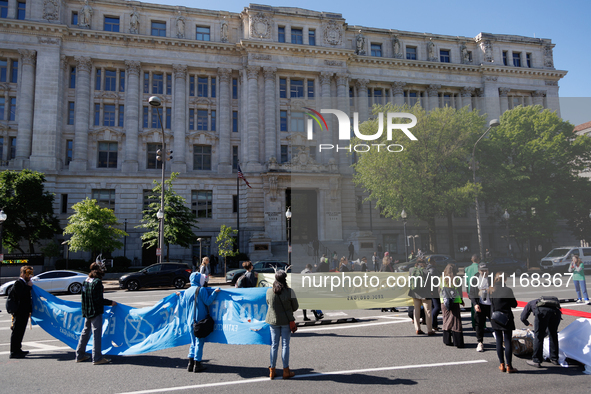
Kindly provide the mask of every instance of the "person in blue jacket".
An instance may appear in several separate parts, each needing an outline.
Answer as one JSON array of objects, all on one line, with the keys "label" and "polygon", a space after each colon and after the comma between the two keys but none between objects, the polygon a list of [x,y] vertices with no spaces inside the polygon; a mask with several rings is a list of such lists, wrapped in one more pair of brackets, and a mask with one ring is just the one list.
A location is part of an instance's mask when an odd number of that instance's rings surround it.
[{"label": "person in blue jacket", "polygon": [[[190,288],[183,292],[176,292],[177,295],[181,297],[180,304],[187,312],[186,321],[190,328],[189,330],[191,337],[191,344],[188,356],[189,360],[188,369],[189,372],[201,372],[206,368],[201,362],[203,353],[204,339],[195,337],[192,326],[194,321],[198,321],[205,318],[208,313],[207,307],[214,301],[221,288],[216,288],[209,296],[207,290],[203,287],[205,283],[205,276],[197,272],[190,274]],[[197,308],[195,308],[195,296],[197,292]],[[197,309],[197,315],[195,315],[195,309]]]}]

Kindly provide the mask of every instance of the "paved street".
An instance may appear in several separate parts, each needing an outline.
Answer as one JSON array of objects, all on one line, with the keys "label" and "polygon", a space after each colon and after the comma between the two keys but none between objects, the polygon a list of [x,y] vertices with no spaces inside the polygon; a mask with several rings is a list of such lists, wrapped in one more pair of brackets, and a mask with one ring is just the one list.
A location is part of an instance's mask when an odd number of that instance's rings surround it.
[{"label": "paved street", "polygon": [[[94,366],[90,363],[74,363],[74,352],[36,326],[26,332],[23,348],[32,352],[26,359],[9,359],[10,316],[3,311],[0,315],[0,386],[5,393],[72,393],[185,392],[197,389],[214,393],[236,391],[251,393],[284,391],[289,392],[332,393],[345,390],[370,393],[396,391],[413,393],[440,392],[466,393],[470,392],[487,393],[522,392],[553,393],[567,390],[571,393],[588,393],[591,389],[591,382],[580,368],[566,368],[551,366],[540,370],[526,365],[523,359],[515,358],[513,363],[520,373],[511,375],[499,371],[492,335],[485,338],[485,353],[476,352],[475,333],[469,329],[469,312],[464,314],[466,349],[444,347],[440,333],[434,337],[416,336],[412,325],[405,313],[382,313],[378,310],[354,310],[350,311],[324,311],[328,318],[356,317],[357,323],[301,327],[292,338],[290,363],[297,376],[291,381],[268,380],[269,346],[205,345],[204,360],[209,367],[205,372],[197,374],[185,371],[188,346],[159,351],[141,356],[113,357],[113,364]],[[109,290],[106,297],[134,307],[150,306],[174,290],[162,289],[133,292]],[[515,288],[517,299],[525,301],[540,295],[540,290]],[[551,291],[562,298],[574,296],[574,288]],[[591,307],[569,303],[562,307],[589,312]],[[574,320],[572,316],[565,316],[561,329]],[[62,295],[62,299],[78,301],[80,296]],[[299,311],[296,316],[300,322],[303,316]],[[521,310],[515,310],[516,321]]]}]

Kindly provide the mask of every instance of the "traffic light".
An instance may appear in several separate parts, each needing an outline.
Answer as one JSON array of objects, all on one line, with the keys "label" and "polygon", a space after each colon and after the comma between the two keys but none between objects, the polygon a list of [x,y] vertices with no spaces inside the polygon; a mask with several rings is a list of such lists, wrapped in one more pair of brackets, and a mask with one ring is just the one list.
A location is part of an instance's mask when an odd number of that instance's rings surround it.
[{"label": "traffic light", "polygon": [[162,161],[162,153],[161,149],[158,149],[156,153],[157,155],[156,157],[157,161]]},{"label": "traffic light", "polygon": [[173,151],[171,150],[167,150],[168,158],[167,156],[167,161],[169,161],[173,159],[173,156],[172,155]]}]

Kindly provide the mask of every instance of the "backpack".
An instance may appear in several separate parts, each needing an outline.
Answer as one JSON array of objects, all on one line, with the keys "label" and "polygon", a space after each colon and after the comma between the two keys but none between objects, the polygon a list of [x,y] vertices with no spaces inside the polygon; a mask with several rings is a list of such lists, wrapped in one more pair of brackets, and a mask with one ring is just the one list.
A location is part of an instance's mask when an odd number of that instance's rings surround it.
[{"label": "backpack", "polygon": [[558,298],[554,296],[544,296],[540,297],[536,305],[538,307],[544,307],[551,308],[560,309],[560,303]]},{"label": "backpack", "polygon": [[410,289],[413,290],[419,289],[423,289],[428,287],[427,282],[427,275],[425,271],[422,267],[415,267],[409,271],[409,279]]},{"label": "backpack", "polygon": [[7,313],[12,314],[13,314],[17,313],[18,309],[18,302],[16,298],[15,286],[13,285],[8,295],[6,302],[6,309]]},{"label": "backpack", "polygon": [[246,273],[242,274],[237,280],[235,284],[235,288],[243,288],[243,281],[246,275]]}]

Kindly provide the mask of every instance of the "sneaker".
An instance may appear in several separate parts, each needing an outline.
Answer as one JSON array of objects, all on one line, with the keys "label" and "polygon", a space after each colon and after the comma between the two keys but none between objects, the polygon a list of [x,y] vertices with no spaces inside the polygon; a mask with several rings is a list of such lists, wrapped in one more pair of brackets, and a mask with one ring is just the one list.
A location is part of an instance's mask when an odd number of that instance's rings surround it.
[{"label": "sneaker", "polygon": [[591,301],[587,300],[585,302],[586,305],[591,305]]},{"label": "sneaker", "polygon": [[576,302],[576,304],[581,304],[585,303],[582,299],[578,299]]},{"label": "sneaker", "polygon": [[526,363],[527,364],[533,367],[537,368],[541,368],[541,364],[532,360],[527,360]]},{"label": "sneaker", "polygon": [[93,362],[93,365],[99,365],[106,364],[111,362],[111,359],[103,358],[95,362]]},{"label": "sneaker", "polygon": [[302,321],[312,321],[308,318],[306,317],[302,319],[304,320]]},{"label": "sneaker", "polygon": [[479,342],[476,349],[477,352],[482,352],[484,351],[484,347],[482,342]]},{"label": "sneaker", "polygon": [[82,358],[76,359],[76,362],[83,362],[89,359],[90,359],[91,356],[89,355],[83,355],[85,356],[80,357]]},{"label": "sneaker", "polygon": [[561,364],[556,360],[551,360],[551,362],[550,360],[551,364],[555,365],[557,366]]}]

